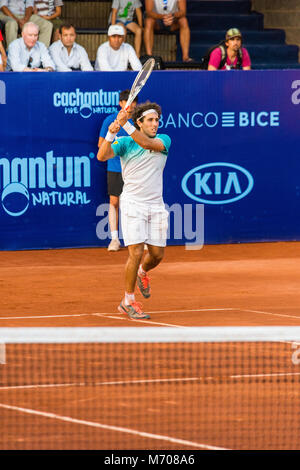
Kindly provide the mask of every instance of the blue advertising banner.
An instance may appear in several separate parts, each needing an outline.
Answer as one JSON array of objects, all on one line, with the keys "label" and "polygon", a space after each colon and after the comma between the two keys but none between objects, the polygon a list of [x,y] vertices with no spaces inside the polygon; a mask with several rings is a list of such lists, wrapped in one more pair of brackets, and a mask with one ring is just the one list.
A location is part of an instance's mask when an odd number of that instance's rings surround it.
[{"label": "blue advertising banner", "polygon": [[[296,70],[278,71],[227,72],[181,71],[154,71],[140,95],[139,101],[154,101],[160,104],[163,112],[159,132],[168,134],[173,139],[164,174],[164,200],[170,213],[169,244],[185,244],[192,248],[205,244],[287,240],[299,240],[300,166],[299,150],[300,138],[300,72]],[[9,72],[0,75],[0,108],[2,117],[0,129],[0,249],[7,250],[65,247],[107,246],[109,239],[106,164],[96,160],[99,130],[105,117],[118,110],[119,92],[131,86],[136,74],[132,72],[20,73]]]}]

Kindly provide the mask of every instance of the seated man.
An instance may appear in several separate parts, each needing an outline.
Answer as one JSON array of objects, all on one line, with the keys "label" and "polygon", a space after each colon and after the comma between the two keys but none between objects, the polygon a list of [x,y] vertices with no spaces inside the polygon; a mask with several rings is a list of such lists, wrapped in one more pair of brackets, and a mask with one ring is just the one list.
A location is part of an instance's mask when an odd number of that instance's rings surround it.
[{"label": "seated man", "polygon": [[[134,46],[137,57],[140,57],[141,46],[142,42],[143,18],[142,7],[140,0],[132,0],[132,2],[128,2],[127,0],[113,0],[112,7],[111,20],[111,24],[121,24],[130,31],[134,33]],[[137,23],[134,20],[134,15],[136,13]]]},{"label": "seated man", "polygon": [[97,53],[95,65],[95,70],[100,71],[127,71],[129,63],[133,71],[138,71],[143,67],[137,56],[133,47],[127,43],[124,43],[125,33],[124,27],[121,25],[111,25],[108,30],[108,41],[99,46]]},{"label": "seated man", "polygon": [[223,70],[229,70],[236,69],[251,70],[251,62],[248,50],[242,47],[242,35],[240,31],[235,28],[230,28],[226,33],[225,41],[225,45],[217,47],[211,52],[208,65],[208,71]]},{"label": "seated man", "polygon": [[182,60],[185,62],[192,62],[192,60],[189,56],[190,38],[190,30],[186,15],[186,0],[145,0],[145,9],[146,15],[144,33],[144,42],[147,55],[152,55],[152,53],[154,42],[154,30],[165,29],[169,30],[171,32],[175,31],[179,29],[179,35],[182,52]]},{"label": "seated man", "polygon": [[9,46],[8,51],[7,70],[10,71],[51,71],[55,70],[55,66],[45,45],[38,41],[39,29],[37,25],[31,22],[27,22],[23,27],[22,32],[22,37],[13,41]]},{"label": "seated man", "polygon": [[89,60],[86,50],[81,46],[75,42],[76,38],[76,32],[74,26],[70,24],[64,24],[59,28],[60,39],[52,44],[49,49],[50,55],[56,67],[56,71],[60,71],[60,72],[81,70],[82,71],[93,71],[93,68]]},{"label": "seated man", "polygon": [[46,47],[49,47],[52,34],[53,26],[50,22],[35,14],[33,14],[33,10],[34,0],[0,0],[0,19],[5,25],[5,33],[7,48],[18,36],[18,29],[22,30],[24,24],[30,21],[38,25],[40,32],[39,41],[45,44]]}]

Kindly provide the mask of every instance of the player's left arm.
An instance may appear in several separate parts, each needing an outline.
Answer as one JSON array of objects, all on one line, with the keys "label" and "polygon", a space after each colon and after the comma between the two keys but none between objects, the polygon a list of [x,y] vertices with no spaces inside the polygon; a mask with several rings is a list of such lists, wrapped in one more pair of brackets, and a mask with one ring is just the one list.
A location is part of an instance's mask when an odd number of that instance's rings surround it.
[{"label": "player's left arm", "polygon": [[162,152],[166,150],[163,142],[161,139],[157,138],[152,139],[147,136],[140,131],[136,129],[130,136],[132,137],[135,142],[143,148],[149,150],[157,151],[158,152]]}]

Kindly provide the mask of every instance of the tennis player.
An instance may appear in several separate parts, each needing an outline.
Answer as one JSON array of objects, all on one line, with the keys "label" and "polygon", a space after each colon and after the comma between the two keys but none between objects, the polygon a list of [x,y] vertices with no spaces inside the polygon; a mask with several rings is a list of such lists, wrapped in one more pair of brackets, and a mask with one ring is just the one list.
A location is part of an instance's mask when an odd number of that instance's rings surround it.
[{"label": "tennis player", "polygon": [[[134,125],[128,122],[129,115],[123,108],[118,114],[117,119],[110,125],[104,141],[98,152],[97,158],[101,161],[106,161],[116,155],[120,156],[124,186],[120,199],[121,219],[124,243],[128,248],[128,258],[125,269],[125,295],[120,304],[118,310],[133,319],[150,319],[149,315],[143,312],[142,306],[135,298],[135,289],[136,283],[144,298],[150,298],[150,281],[147,273],[162,261],[166,244],[168,223],[168,213],[165,208],[162,195],[163,187],[163,172],[171,143],[170,137],[164,134],[157,134],[161,112],[160,106],[155,103],[147,103],[137,106],[133,111],[131,117]],[[121,127],[127,132],[128,136],[115,138]],[[142,262],[144,250],[144,243],[149,247]]]}]

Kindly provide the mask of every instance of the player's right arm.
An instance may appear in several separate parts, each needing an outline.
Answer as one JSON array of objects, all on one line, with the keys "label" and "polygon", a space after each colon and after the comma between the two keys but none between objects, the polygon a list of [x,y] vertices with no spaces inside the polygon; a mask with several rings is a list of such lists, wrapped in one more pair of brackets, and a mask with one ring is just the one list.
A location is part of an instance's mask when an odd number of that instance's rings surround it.
[{"label": "player's right arm", "polygon": [[140,131],[136,129],[130,136],[135,142],[143,148],[147,150],[150,150],[158,152],[162,152],[165,150],[165,146],[163,142],[158,138],[150,138]]},{"label": "player's right arm", "polygon": [[118,133],[120,129],[120,125],[116,120],[109,125],[108,132],[103,140],[100,145],[99,148],[97,155],[97,159],[100,161],[105,161],[114,157],[115,157],[115,155],[111,147],[111,145],[114,139],[114,136]]}]

